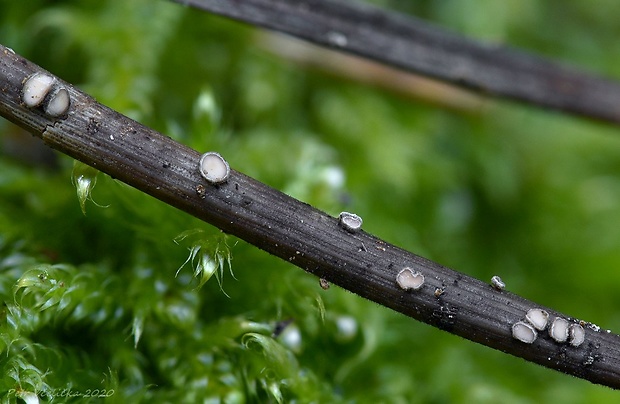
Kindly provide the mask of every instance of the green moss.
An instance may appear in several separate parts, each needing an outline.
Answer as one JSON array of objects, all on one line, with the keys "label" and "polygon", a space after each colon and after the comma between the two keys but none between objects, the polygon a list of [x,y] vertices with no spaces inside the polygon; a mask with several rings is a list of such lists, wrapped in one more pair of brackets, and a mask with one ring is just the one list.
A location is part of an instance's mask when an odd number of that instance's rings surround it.
[{"label": "green moss", "polygon": [[[70,0],[53,2],[0,0],[0,35],[9,47],[93,94],[100,101],[196,149],[219,151],[233,167],[332,214],[347,210],[363,216],[365,229],[398,245],[485,280],[500,274],[509,290],[607,328],[616,328],[618,247],[620,142],[612,128],[499,101],[478,110],[452,111],[298,65],[271,54],[251,28],[168,2]],[[48,402],[93,402],[85,394],[96,389],[107,394],[94,402],[513,402],[611,402],[611,392],[462,340],[379,307],[336,287],[322,290],[317,279],[117,181],[62,156],[36,153],[42,146],[4,120],[0,128],[0,392],[3,402],[25,402],[29,392]],[[500,18],[456,2],[379,2],[411,11],[469,34],[543,50],[551,43],[555,54],[613,73],[619,63],[583,43],[612,44],[617,12],[598,13],[576,1],[556,6],[569,17],[587,10],[587,30],[576,18],[563,20],[559,39],[544,19],[553,5],[512,1]],[[564,39],[583,36],[584,28],[593,39],[578,41]],[[10,150],[33,150],[27,156]]]}]

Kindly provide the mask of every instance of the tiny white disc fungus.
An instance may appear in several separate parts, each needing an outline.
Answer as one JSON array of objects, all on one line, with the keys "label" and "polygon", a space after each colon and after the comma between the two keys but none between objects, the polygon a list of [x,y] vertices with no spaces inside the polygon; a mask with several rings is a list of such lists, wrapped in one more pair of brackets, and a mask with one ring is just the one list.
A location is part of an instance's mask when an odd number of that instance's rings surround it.
[{"label": "tiny white disc fungus", "polygon": [[571,324],[568,330],[569,342],[572,346],[577,347],[583,343],[585,339],[585,329],[581,325],[577,324]]},{"label": "tiny white disc fungus", "polygon": [[52,76],[40,72],[32,75],[24,83],[22,95],[22,100],[27,107],[33,108],[39,106],[52,88],[55,80]]},{"label": "tiny white disc fungus", "polygon": [[530,309],[526,315],[526,320],[538,330],[541,331],[545,329],[547,325],[548,321],[549,315],[545,310],[539,309]]},{"label": "tiny white disc fungus", "polygon": [[555,318],[551,324],[549,331],[550,336],[557,342],[564,342],[567,340],[568,336],[569,322],[562,318]]},{"label": "tiny white disc fungus", "polygon": [[45,113],[53,117],[57,117],[65,114],[69,108],[70,103],[70,99],[68,91],[64,88],[60,88],[53,92],[45,108]]},{"label": "tiny white disc fungus", "polygon": [[355,214],[347,212],[341,212],[339,216],[339,222],[340,226],[349,231],[353,232],[358,230],[361,228],[363,221],[361,217]]},{"label": "tiny white disc fungus", "polygon": [[339,32],[333,31],[329,31],[327,34],[327,39],[330,44],[335,46],[342,47],[346,46],[348,42],[348,41],[347,37],[343,34]]},{"label": "tiny white disc fungus", "polygon": [[496,275],[491,278],[491,283],[493,287],[497,290],[501,290],[500,291],[504,289],[506,285],[505,284],[501,279],[499,276]]},{"label": "tiny white disc fungus", "polygon": [[533,326],[523,321],[519,321],[513,325],[512,330],[512,334],[514,338],[522,342],[529,344],[533,343],[537,337],[537,333]]},{"label": "tiny white disc fungus", "polygon": [[202,175],[209,183],[218,184],[225,182],[229,176],[230,170],[229,164],[227,162],[219,153],[213,152],[208,152],[203,154],[200,160],[200,171]]},{"label": "tiny white disc fungus", "polygon": [[424,275],[417,271],[413,271],[410,267],[406,267],[397,274],[396,280],[400,288],[404,290],[409,290],[411,289],[416,290],[420,288],[424,283]]}]

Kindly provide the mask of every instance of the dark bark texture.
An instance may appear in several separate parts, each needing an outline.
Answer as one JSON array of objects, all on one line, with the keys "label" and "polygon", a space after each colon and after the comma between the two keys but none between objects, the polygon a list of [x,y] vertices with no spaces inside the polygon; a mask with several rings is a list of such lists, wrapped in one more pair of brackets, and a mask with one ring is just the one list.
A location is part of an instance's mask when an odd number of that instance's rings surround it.
[{"label": "dark bark texture", "polygon": [[[41,107],[27,108],[21,100],[24,81],[35,72],[44,72],[41,68],[0,45],[0,115],[40,137],[50,146],[146,193],[244,240],[313,274],[368,299],[446,331],[538,364],[615,388],[620,388],[620,337],[583,321],[586,341],[578,347],[556,342],[542,331],[533,344],[525,344],[512,337],[513,323],[523,319],[528,310],[539,306],[507,291],[495,289],[489,284],[452,270],[389,244],[363,231],[351,232],[342,228],[334,218],[234,170],[226,183],[215,185],[207,183],[199,173],[199,153],[98,103],[91,97],[58,78],[57,84],[68,89],[71,105],[66,115],[56,118],[48,117]],[[397,285],[396,276],[405,266],[424,275],[425,283],[418,291],[405,291]],[[580,321],[544,307],[554,317],[564,317],[574,324]]]},{"label": "dark bark texture", "polygon": [[498,45],[484,44],[464,38],[420,20],[353,1],[315,0],[172,0],[176,2],[298,37],[313,43],[357,55],[406,70],[435,78],[486,94],[512,99],[551,109],[614,123],[620,123],[620,84],[566,67],[540,57]]}]

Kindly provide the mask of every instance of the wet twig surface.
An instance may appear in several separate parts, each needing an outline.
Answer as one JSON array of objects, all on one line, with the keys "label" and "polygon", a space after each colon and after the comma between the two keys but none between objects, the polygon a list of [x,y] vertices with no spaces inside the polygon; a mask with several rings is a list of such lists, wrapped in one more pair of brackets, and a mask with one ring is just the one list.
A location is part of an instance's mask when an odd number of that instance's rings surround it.
[{"label": "wet twig surface", "polygon": [[[556,370],[611,387],[620,388],[620,336],[528,301],[503,289],[501,282],[482,282],[389,244],[359,229],[354,216],[339,220],[232,169],[224,171],[225,181],[208,182],[200,173],[200,153],[144,126],[97,102],[91,97],[0,45],[0,114],[44,140],[48,145],[146,193],[242,239],[319,277],[387,307],[451,333]],[[24,102],[24,85],[35,72],[51,77],[49,92],[36,105],[27,106]],[[57,94],[64,89],[69,97],[68,109],[58,108],[59,116],[50,116],[51,94]],[[533,312],[536,320],[529,323],[525,315],[532,309],[541,309]],[[584,332],[581,343],[570,329]],[[540,329],[544,312],[548,316],[549,324]],[[554,323],[554,331],[550,333],[550,324],[557,318],[568,320]]]},{"label": "wet twig surface", "polygon": [[424,21],[353,1],[319,0],[248,0],[238,1],[216,0],[172,0],[177,2],[252,24],[282,32],[318,44],[431,77],[486,94],[512,99],[535,105],[609,122],[620,123],[620,83],[575,70],[537,56],[503,46],[481,43],[461,37]]}]

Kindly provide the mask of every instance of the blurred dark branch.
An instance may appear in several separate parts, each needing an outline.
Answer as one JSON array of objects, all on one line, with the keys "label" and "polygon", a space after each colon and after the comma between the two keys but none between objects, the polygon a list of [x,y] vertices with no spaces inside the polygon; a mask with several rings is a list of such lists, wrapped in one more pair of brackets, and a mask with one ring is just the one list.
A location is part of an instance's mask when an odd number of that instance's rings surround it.
[{"label": "blurred dark branch", "polygon": [[546,59],[498,45],[483,44],[451,33],[421,20],[352,1],[314,0],[172,0],[177,2],[259,26],[286,33],[317,44],[360,56],[491,95],[521,101],[535,105],[614,123],[620,123],[620,83],[574,70]]},{"label": "blurred dark branch", "polygon": [[435,79],[408,72],[367,59],[345,53],[332,51],[289,36],[285,36],[265,31],[265,33],[256,36],[256,42],[258,46],[270,52],[308,68],[314,68],[348,81],[352,80],[398,94],[416,101],[420,101],[442,108],[470,114],[483,113],[485,105],[489,103],[487,98],[472,92]]},{"label": "blurred dark branch", "polygon": [[[490,285],[398,248],[362,231],[350,232],[339,226],[336,219],[232,169],[227,182],[217,185],[208,184],[199,173],[199,153],[98,103],[91,97],[58,78],[56,88],[65,87],[72,102],[67,114],[57,118],[48,117],[42,107],[27,108],[21,100],[24,82],[35,72],[45,72],[39,67],[0,45],[0,114],[42,139],[50,146],[146,193],[244,240],[313,274],[370,300],[451,333],[556,370],[611,387],[620,388],[620,336],[600,330],[592,324],[584,323],[586,341],[578,347],[556,342],[543,331],[532,345],[513,339],[512,325],[523,319],[528,310],[539,306],[507,291],[496,290]],[[397,275],[405,266],[420,272],[426,278],[423,287],[416,291],[403,291],[396,282]],[[545,309],[553,316],[567,317],[550,309]]]}]

